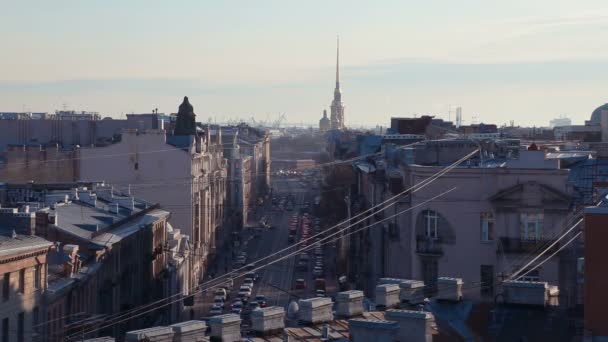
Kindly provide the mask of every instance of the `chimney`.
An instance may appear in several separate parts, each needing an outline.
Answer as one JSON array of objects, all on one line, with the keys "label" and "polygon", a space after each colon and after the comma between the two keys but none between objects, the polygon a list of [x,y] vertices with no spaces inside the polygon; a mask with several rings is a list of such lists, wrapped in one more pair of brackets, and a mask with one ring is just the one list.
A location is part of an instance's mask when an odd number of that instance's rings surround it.
[{"label": "chimney", "polygon": [[381,284],[376,287],[375,296],[376,303],[376,307],[380,309],[385,309],[394,307],[399,304],[399,295],[400,289],[398,284]]},{"label": "chimney", "polygon": [[364,295],[362,291],[352,290],[338,293],[336,299],[337,303],[337,307],[336,314],[342,317],[352,317],[360,315],[363,313],[363,303]]},{"label": "chimney", "polygon": [[432,337],[431,333],[434,323],[434,317],[432,313],[423,311],[400,310],[390,309],[385,312],[385,318],[388,320],[397,322],[399,325],[399,332],[396,340],[404,341],[421,342],[431,341]]},{"label": "chimney", "polygon": [[204,336],[207,328],[205,321],[194,320],[182,322],[170,325],[174,333],[173,338],[173,342],[201,341],[197,338]]},{"label": "chimney", "polygon": [[261,308],[251,311],[252,330],[257,333],[264,335],[272,334],[282,330],[285,326],[285,311],[282,307],[270,306],[272,307]]},{"label": "chimney", "polygon": [[459,301],[463,299],[462,288],[463,282],[461,278],[439,277],[437,280],[437,284],[438,292],[436,298],[437,300],[454,301]]},{"label": "chimney", "polygon": [[138,330],[127,332],[125,336],[125,341],[132,342],[149,342],[153,341],[158,342],[173,342],[174,333],[172,327],[159,326]]},{"label": "chimney", "polygon": [[313,298],[300,300],[298,301],[299,307],[298,317],[299,321],[305,324],[314,324],[319,323],[328,322],[333,320],[333,313],[332,308],[333,304],[330,298],[324,297],[317,297]]},{"label": "chimney", "polygon": [[393,342],[398,340],[397,335],[399,332],[399,326],[397,322],[394,322],[382,320],[370,320],[359,318],[348,320],[350,341],[363,342]]},{"label": "chimney", "polygon": [[404,280],[399,284],[400,290],[399,298],[402,303],[416,304],[423,303],[425,297],[423,291],[425,286],[423,281],[415,280]]},{"label": "chimney", "polygon": [[78,254],[77,253],[79,249],[79,245],[70,244],[66,244],[63,248],[63,253],[68,257],[68,261],[64,265],[64,272],[65,276],[69,277],[78,272],[80,268],[80,262],[78,258]]},{"label": "chimney", "polygon": [[511,304],[520,304],[544,306],[548,303],[549,295],[549,287],[547,282],[517,281],[505,281],[502,285],[505,302]]},{"label": "chimney", "polygon": [[211,328],[211,337],[218,338],[223,342],[232,342],[241,341],[241,330],[240,332],[241,319],[239,315],[235,314],[224,314],[226,315],[215,316],[210,318],[208,322]]}]

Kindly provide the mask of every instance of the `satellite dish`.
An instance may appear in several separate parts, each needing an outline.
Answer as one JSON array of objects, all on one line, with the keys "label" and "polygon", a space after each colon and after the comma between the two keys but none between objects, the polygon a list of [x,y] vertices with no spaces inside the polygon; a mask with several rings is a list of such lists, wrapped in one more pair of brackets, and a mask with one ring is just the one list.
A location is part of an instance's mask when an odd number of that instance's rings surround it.
[{"label": "satellite dish", "polygon": [[299,306],[297,302],[295,301],[291,301],[288,306],[288,317],[291,319],[295,319],[299,311]]}]

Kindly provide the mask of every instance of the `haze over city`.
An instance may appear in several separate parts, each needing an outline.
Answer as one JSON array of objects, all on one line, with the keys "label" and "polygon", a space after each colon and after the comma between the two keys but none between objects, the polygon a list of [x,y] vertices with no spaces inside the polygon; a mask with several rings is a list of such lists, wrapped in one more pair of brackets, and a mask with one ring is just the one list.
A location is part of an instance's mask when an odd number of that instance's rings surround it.
[{"label": "haze over city", "polygon": [[473,342],[608,342],[608,74],[608,5],[605,1],[521,0],[494,3],[477,0],[416,2],[407,0],[253,1],[61,0],[4,3],[0,9],[0,342]]},{"label": "haze over city", "polygon": [[384,1],[380,4],[366,1],[308,1],[304,3],[277,1],[224,1],[217,3],[206,1],[153,2],[133,1],[61,1],[4,2],[0,27],[3,51],[0,57],[0,100],[4,110],[51,111],[58,109],[91,110],[116,118],[126,113],[148,112],[155,108],[168,113],[175,112],[175,98],[187,93],[197,104],[197,113],[207,120],[249,119],[252,115],[261,121],[287,112],[287,122],[314,124],[328,104],[327,93],[332,87],[336,35],[340,34],[342,54],[342,86],[351,125],[376,125],[379,118],[431,114],[447,119],[450,107],[463,106],[463,120],[507,124],[512,120],[521,125],[547,126],[550,119],[565,114],[581,125],[596,106],[607,101],[605,81],[608,71],[608,13],[604,1],[515,1],[492,3],[481,1],[435,1],[423,3],[412,1]]}]

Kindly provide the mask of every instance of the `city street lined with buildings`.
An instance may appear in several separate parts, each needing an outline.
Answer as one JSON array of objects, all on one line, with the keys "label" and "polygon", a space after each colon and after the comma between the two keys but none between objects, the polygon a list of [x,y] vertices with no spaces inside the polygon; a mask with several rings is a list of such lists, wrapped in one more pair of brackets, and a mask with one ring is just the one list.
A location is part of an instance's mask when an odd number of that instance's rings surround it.
[{"label": "city street lined with buildings", "polygon": [[[129,341],[203,342],[349,341],[364,342],[524,341],[593,342],[608,339],[608,276],[605,268],[608,219],[608,103],[595,108],[581,126],[564,117],[552,120],[549,127],[525,127],[463,121],[463,107],[455,107],[455,122],[438,115],[416,114],[379,119],[374,126],[358,128],[351,124],[342,95],[339,37],[335,47],[335,69],[331,74],[333,97],[315,125],[284,125],[285,112],[275,121],[229,121],[219,124],[208,114],[197,116],[189,96],[175,99],[175,113],[133,113],[114,118],[88,111],[0,112],[0,342]],[[205,96],[196,96],[206,114]]]}]

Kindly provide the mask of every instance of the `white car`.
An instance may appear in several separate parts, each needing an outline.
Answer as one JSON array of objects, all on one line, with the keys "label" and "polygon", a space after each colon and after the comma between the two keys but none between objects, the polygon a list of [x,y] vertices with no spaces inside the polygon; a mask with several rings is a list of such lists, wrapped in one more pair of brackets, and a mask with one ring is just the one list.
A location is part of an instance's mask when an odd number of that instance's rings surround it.
[{"label": "white car", "polygon": [[241,295],[251,296],[251,292],[252,292],[251,288],[246,286],[241,286],[239,289],[238,294]]},{"label": "white car", "polygon": [[221,297],[224,302],[227,298],[227,291],[225,289],[221,288],[215,291],[215,298]]},{"label": "white car", "polygon": [[313,275],[318,276],[319,276],[323,274],[323,271],[321,267],[317,266],[313,269]]},{"label": "white car", "polygon": [[246,278],[243,283],[243,286],[247,286],[251,288],[254,286],[254,280],[251,278]]}]

